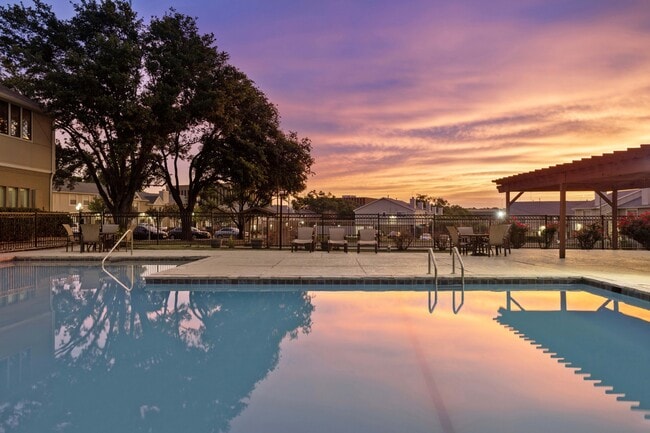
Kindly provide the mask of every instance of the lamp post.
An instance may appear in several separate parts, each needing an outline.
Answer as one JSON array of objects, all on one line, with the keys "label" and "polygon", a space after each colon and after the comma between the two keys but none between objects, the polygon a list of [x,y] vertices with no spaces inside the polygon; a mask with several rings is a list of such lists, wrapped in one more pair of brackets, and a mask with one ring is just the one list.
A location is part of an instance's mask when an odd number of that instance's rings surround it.
[{"label": "lamp post", "polygon": [[82,210],[83,206],[81,202],[78,202],[76,206],[76,210],[77,210],[79,215],[78,218],[78,232],[80,244],[80,253],[83,253],[84,246],[83,243],[83,234],[81,229],[82,219]]},{"label": "lamp post", "polygon": [[283,203],[283,197],[288,194],[287,193],[287,192],[283,190],[279,190],[278,193],[279,198],[280,202],[280,211],[279,232],[279,249],[282,250],[283,244],[283,234],[284,228],[282,219]]}]

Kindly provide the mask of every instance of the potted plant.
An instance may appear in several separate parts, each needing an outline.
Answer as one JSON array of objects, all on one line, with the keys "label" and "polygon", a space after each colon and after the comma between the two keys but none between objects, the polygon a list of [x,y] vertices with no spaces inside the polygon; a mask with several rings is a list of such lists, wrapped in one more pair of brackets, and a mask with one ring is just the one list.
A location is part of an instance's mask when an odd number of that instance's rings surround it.
[{"label": "potted plant", "polygon": [[397,249],[401,251],[403,250],[405,251],[411,244],[413,240],[413,236],[408,232],[401,232],[395,237],[396,245]]},{"label": "potted plant", "polygon": [[510,220],[511,225],[510,232],[510,246],[517,249],[522,247],[526,241],[526,233],[528,230],[528,226],[520,221],[513,217]]},{"label": "potted plant", "polygon": [[545,226],[542,226],[540,233],[539,243],[541,248],[545,248],[546,249],[550,247],[552,243],[556,233],[559,227],[558,223],[549,223]]},{"label": "potted plant", "polygon": [[581,249],[592,249],[597,242],[603,240],[603,230],[602,226],[598,223],[593,223],[591,224],[587,224],[574,232],[574,236],[577,240],[579,244]]},{"label": "potted plant", "polygon": [[251,247],[254,249],[262,249],[263,247],[263,239],[259,237],[256,237],[251,239]]},{"label": "potted plant", "polygon": [[631,215],[623,218],[619,223],[619,227],[620,233],[631,238],[642,245],[646,250],[650,250],[650,212],[646,212],[637,216],[633,216]]},{"label": "potted plant", "polygon": [[231,235],[228,239],[228,240],[227,244],[228,248],[235,248],[235,241],[233,236]]}]

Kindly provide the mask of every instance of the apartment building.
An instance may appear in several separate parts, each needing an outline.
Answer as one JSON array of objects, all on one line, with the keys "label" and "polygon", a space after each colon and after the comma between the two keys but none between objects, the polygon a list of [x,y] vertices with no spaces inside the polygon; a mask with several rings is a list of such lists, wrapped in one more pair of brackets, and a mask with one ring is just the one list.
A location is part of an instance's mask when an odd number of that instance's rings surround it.
[{"label": "apartment building", "polygon": [[20,94],[0,85],[0,208],[36,208],[49,211],[52,207],[52,180],[55,170],[55,146],[53,120],[42,111],[37,104]]}]

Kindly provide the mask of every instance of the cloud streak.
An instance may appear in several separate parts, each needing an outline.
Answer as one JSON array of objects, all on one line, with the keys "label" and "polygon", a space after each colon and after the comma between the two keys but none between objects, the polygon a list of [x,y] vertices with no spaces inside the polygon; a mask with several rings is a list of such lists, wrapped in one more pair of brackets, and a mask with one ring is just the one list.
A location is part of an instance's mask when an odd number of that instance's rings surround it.
[{"label": "cloud streak", "polygon": [[531,0],[526,2],[469,0],[454,2],[438,0],[374,0],[310,2],[291,0],[264,1],[200,0],[188,2],[133,0],[134,8],[144,17],[161,14],[169,7],[197,17],[201,30],[215,33],[220,48],[230,52],[232,62],[248,74],[281,110],[283,128],[311,137],[316,164],[308,188],[335,193],[408,198],[411,194],[426,193],[466,206],[501,205],[503,200],[496,191],[492,179],[650,142],[650,11],[645,0]]}]

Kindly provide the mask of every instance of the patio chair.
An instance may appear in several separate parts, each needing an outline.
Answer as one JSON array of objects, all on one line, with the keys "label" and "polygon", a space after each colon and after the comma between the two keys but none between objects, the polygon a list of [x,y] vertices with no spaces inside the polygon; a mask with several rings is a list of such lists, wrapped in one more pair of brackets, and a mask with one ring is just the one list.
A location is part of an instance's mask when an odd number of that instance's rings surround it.
[{"label": "patio chair", "polygon": [[68,247],[70,247],[70,251],[74,251],[74,245],[76,241],[76,238],[74,233],[72,230],[71,226],[68,224],[62,224],[62,226],[66,232],[66,252],[68,252]]},{"label": "patio chair", "polygon": [[362,229],[358,231],[357,253],[360,253],[361,246],[365,247],[369,246],[374,248],[376,254],[378,251],[377,230],[373,229]]},{"label": "patio chair", "polygon": [[505,224],[491,225],[488,233],[489,237],[488,246],[487,248],[488,256],[490,255],[494,246],[495,254],[499,256],[499,250],[503,248],[504,252],[504,256],[507,256],[506,241],[506,237],[508,233],[510,225]]},{"label": "patio chair", "polygon": [[306,246],[309,252],[313,252],[315,247],[314,240],[314,227],[299,227],[297,231],[297,237],[291,241],[291,252],[295,251],[300,246]]},{"label": "patio chair", "polygon": [[117,239],[116,237],[119,230],[119,224],[104,224],[101,230],[101,234],[102,246],[104,250],[110,250],[115,243]]},{"label": "patio chair", "polygon": [[462,239],[457,228],[454,226],[446,226],[447,231],[449,232],[450,242],[450,256],[452,253],[453,247],[457,247],[461,254],[467,254],[468,250],[468,243],[466,240]]},{"label": "patio chair", "polygon": [[328,232],[329,234],[327,244],[327,249],[328,253],[331,251],[332,247],[343,247],[345,253],[348,253],[348,242],[345,238],[345,228],[337,227],[330,227]]},{"label": "patio chair", "polygon": [[100,232],[100,224],[81,224],[80,227],[83,245],[86,249],[86,251],[90,251],[91,246],[95,252],[99,246],[101,251]]}]

